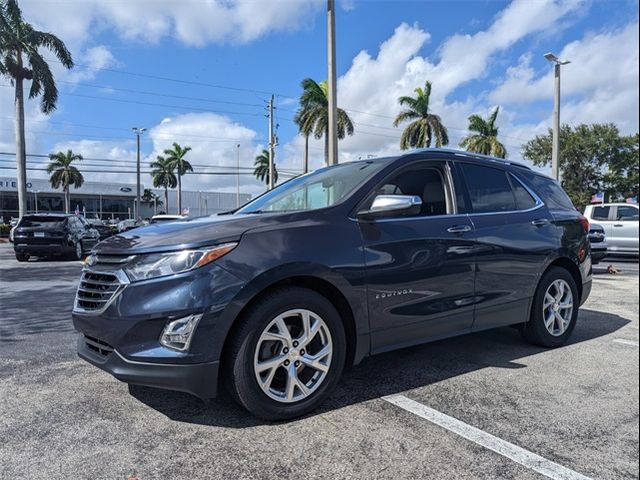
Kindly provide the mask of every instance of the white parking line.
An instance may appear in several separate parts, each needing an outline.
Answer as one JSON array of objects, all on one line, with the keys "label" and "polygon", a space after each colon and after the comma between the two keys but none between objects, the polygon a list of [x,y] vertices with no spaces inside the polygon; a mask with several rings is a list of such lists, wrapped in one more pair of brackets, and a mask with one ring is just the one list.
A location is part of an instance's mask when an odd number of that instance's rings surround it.
[{"label": "white parking line", "polygon": [[462,437],[497,453],[541,474],[553,479],[562,480],[584,480],[590,478],[585,476],[499,438],[447,415],[408,398],[401,394],[389,395],[381,398],[386,401],[452,432]]},{"label": "white parking line", "polygon": [[632,346],[639,347],[640,345],[638,341],[635,341],[623,339],[614,339],[613,342],[615,343]]}]

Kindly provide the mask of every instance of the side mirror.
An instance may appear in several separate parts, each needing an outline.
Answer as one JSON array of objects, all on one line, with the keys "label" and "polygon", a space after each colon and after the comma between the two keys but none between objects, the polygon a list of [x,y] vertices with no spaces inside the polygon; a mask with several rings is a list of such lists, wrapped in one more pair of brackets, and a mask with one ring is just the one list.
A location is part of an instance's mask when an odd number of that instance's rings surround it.
[{"label": "side mirror", "polygon": [[407,195],[379,195],[375,197],[370,209],[358,212],[358,219],[390,218],[408,215],[415,215],[420,212],[422,205],[422,201],[419,196]]}]

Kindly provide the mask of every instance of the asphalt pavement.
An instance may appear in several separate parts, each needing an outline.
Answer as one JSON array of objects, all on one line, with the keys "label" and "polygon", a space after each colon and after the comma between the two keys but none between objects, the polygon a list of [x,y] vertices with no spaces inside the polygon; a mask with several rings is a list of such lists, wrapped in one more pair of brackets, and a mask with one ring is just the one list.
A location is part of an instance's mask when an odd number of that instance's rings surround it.
[{"label": "asphalt pavement", "polygon": [[[605,260],[594,269],[593,293],[580,312],[579,322],[569,345],[551,351],[526,344],[514,328],[506,328],[465,336],[368,358],[347,372],[335,392],[319,411],[296,421],[268,424],[252,417],[225,396],[207,405],[185,394],[128,386],[77,358],[70,313],[81,266],[80,262],[45,260],[17,264],[9,244],[0,244],[0,478],[42,479],[123,479],[135,474],[139,479],[290,478],[394,478],[469,478],[568,478],[638,478],[638,365],[638,261]],[[618,275],[607,273],[607,265],[615,265]]]}]

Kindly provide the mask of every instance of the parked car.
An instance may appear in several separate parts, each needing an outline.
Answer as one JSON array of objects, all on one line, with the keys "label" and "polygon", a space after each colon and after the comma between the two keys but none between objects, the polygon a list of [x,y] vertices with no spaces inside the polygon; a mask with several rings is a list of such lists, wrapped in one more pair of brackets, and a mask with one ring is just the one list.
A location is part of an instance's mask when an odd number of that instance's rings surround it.
[{"label": "parked car", "polygon": [[17,224],[13,232],[14,250],[17,260],[21,262],[27,261],[31,256],[40,256],[65,255],[77,260],[81,259],[84,253],[90,251],[99,241],[99,232],[90,226],[83,217],[70,214],[30,214],[22,217]]},{"label": "parked car", "polygon": [[557,182],[520,164],[455,151],[431,149],[405,155],[338,164],[288,181],[248,203],[233,214],[152,225],[111,237],[98,245],[84,267],[72,315],[75,328],[81,333],[78,345],[79,356],[125,382],[188,392],[204,399],[214,397],[222,380],[235,399],[256,416],[272,420],[297,417],[317,408],[336,385],[345,366],[358,363],[366,356],[461,334],[518,323],[526,339],[545,348],[565,345],[577,323],[578,309],[591,291],[591,262],[587,221],[574,207]]},{"label": "parked car", "polygon": [[588,236],[591,246],[591,254],[592,264],[595,265],[605,258],[608,250],[608,246],[604,227],[598,224],[590,223],[590,227]]},{"label": "parked car", "polygon": [[604,227],[608,245],[608,250],[609,254],[629,256],[638,256],[639,252],[639,208],[637,204],[619,203],[607,203],[603,204],[590,205],[585,208],[585,216],[591,222],[596,222]]},{"label": "parked car", "polygon": [[94,228],[98,231],[100,240],[103,240],[117,233],[117,228],[110,225],[105,224],[102,220],[96,218],[92,219],[87,219],[87,222]]},{"label": "parked car", "polygon": [[177,221],[185,219],[186,217],[181,215],[177,215],[159,214],[160,215],[155,215],[151,218],[150,223],[152,224],[173,221]]},{"label": "parked car", "polygon": [[136,221],[135,219],[126,219],[117,223],[117,228],[118,232],[125,232],[139,227],[140,226]]}]

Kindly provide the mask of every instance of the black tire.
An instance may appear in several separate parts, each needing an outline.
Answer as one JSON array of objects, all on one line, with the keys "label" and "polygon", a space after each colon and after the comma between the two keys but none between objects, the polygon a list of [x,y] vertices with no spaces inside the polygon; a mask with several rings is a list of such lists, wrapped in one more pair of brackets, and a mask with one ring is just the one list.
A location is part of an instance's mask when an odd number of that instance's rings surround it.
[{"label": "black tire", "polygon": [[17,253],[16,251],[15,255],[18,262],[27,262],[29,259],[29,255],[25,253]]},{"label": "black tire", "polygon": [[73,251],[71,254],[71,259],[76,260],[82,260],[83,256],[83,246],[81,241],[79,241],[73,244]]},{"label": "black tire", "polygon": [[[282,287],[268,293],[261,298],[245,313],[232,334],[231,342],[226,354],[224,375],[226,386],[235,400],[255,416],[270,421],[286,420],[305,415],[319,406],[335,387],[341,376],[344,366],[347,346],[344,327],[340,316],[331,302],[315,291],[299,287]],[[301,308],[308,309],[321,317],[329,330],[333,344],[333,351],[330,366],[325,378],[315,391],[306,398],[290,403],[283,403],[269,397],[259,386],[254,370],[254,357],[258,341],[263,331],[276,316],[289,310]]]},{"label": "black tire", "polygon": [[[567,343],[576,325],[578,314],[580,300],[576,283],[573,277],[566,269],[559,267],[551,267],[543,276],[538,285],[533,301],[531,312],[531,317],[522,330],[523,335],[526,340],[533,344],[549,348],[559,347]],[[556,336],[551,334],[545,325],[543,311],[543,304],[545,295],[551,284],[557,280],[564,280],[569,286],[571,290],[573,301],[573,308],[569,324],[563,334]]]}]

